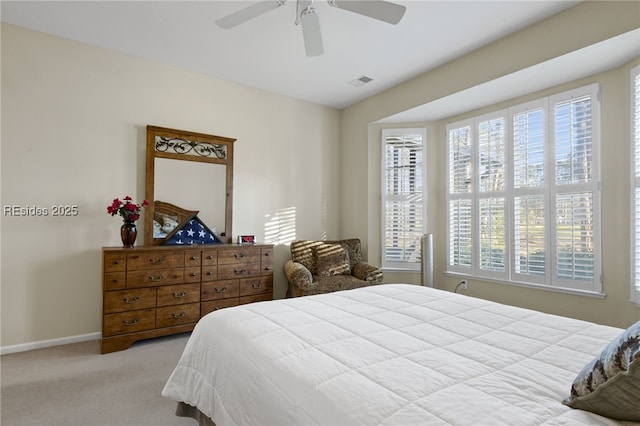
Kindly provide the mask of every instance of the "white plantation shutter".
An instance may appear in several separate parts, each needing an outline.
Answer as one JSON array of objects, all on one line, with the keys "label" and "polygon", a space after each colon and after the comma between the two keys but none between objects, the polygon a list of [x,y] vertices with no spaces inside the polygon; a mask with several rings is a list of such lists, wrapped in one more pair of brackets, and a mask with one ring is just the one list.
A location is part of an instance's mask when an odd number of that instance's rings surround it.
[{"label": "white plantation shutter", "polygon": [[449,264],[450,268],[455,269],[459,268],[462,270],[471,268],[472,264],[472,229],[471,225],[472,217],[472,207],[471,200],[463,199],[449,200],[449,222],[448,226],[449,232]]},{"label": "white plantation shutter", "polygon": [[491,198],[479,198],[479,240],[480,250],[479,269],[489,271],[505,271],[505,203],[504,198]]},{"label": "white plantation shutter", "polygon": [[631,73],[631,85],[632,91],[631,96],[632,106],[632,129],[631,176],[631,227],[632,231],[631,242],[631,298],[636,304],[640,305],[640,66],[636,66]]},{"label": "white plantation shutter", "polygon": [[598,116],[598,94],[596,85],[589,88],[580,89],[550,98],[550,104],[554,117],[552,121],[553,162],[551,162],[555,177],[551,190],[555,196],[552,200],[555,206],[554,236],[552,244],[554,275],[551,279],[554,285],[596,291],[600,291],[599,210],[599,168],[595,163],[598,143],[597,139],[598,131],[594,128],[600,120],[594,120],[594,115]]},{"label": "white plantation shutter", "polygon": [[545,114],[543,108],[538,101],[535,105],[524,105],[524,111],[514,110],[512,135],[513,139],[513,154],[514,188],[534,190],[543,188],[545,181],[545,140],[546,136],[545,125]]},{"label": "white plantation shutter", "polygon": [[382,212],[383,216],[382,225],[382,268],[420,270],[421,250],[420,240],[424,232],[425,213],[423,192],[424,186],[424,147],[425,133],[424,129],[385,129],[382,133],[383,150],[382,161]]},{"label": "white plantation shutter", "polygon": [[[542,286],[593,292],[601,292],[600,272],[599,113],[598,86],[592,85],[517,106],[485,116],[449,124],[447,128],[447,236],[447,271],[485,278]],[[640,207],[637,221],[640,229]]]},{"label": "white plantation shutter", "polygon": [[448,269],[465,273],[471,273],[473,248],[472,225],[473,213],[472,194],[473,151],[472,124],[468,122],[460,122],[447,127],[448,149],[447,157],[448,165],[447,193],[448,241]]},{"label": "white plantation shutter", "polygon": [[545,276],[547,269],[546,245],[548,244],[547,232],[546,209],[548,203],[546,185],[548,172],[546,168],[547,144],[548,133],[546,125],[547,120],[545,104],[542,100],[512,108],[512,139],[514,216],[514,238],[513,249],[514,267],[513,276],[516,280],[541,284],[546,284]]},{"label": "white plantation shutter", "polygon": [[514,271],[515,277],[519,274],[527,276],[529,282],[534,282],[543,283],[546,270],[545,247],[545,204],[543,195],[524,195],[514,197],[514,244],[515,250]]},{"label": "white plantation shutter", "polygon": [[500,115],[496,117],[488,117],[480,118],[476,128],[477,134],[477,149],[478,172],[477,176],[478,208],[478,232],[479,256],[478,267],[484,274],[505,272],[506,258],[506,233],[505,174],[506,161],[505,148],[505,118]]},{"label": "white plantation shutter", "polygon": [[471,128],[468,124],[461,127],[454,128],[449,131],[449,192],[452,194],[462,194],[471,192],[472,151],[471,152],[472,143]]}]

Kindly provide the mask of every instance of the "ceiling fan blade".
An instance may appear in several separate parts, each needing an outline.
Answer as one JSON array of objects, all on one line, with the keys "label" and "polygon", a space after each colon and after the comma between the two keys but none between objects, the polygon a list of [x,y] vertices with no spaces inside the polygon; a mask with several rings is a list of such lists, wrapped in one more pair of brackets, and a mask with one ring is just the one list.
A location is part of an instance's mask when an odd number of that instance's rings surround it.
[{"label": "ceiling fan blade", "polygon": [[314,8],[306,8],[301,14],[300,19],[301,23],[306,54],[308,56],[318,56],[322,55],[324,51],[320,26],[319,16],[317,12]]},{"label": "ceiling fan blade", "polygon": [[346,10],[395,25],[401,20],[406,10],[406,6],[382,0],[328,0],[329,4],[338,8]]},{"label": "ceiling fan blade", "polygon": [[214,21],[218,26],[224,29],[229,29],[268,12],[282,6],[286,0],[263,0],[239,10],[236,12]]}]

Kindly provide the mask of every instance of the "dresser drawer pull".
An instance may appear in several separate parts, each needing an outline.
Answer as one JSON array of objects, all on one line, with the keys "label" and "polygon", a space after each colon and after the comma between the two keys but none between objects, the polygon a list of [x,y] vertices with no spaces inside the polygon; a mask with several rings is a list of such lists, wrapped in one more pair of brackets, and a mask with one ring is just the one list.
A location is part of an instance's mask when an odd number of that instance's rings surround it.
[{"label": "dresser drawer pull", "polygon": [[140,298],[138,297],[140,296],[135,296],[134,298],[130,299],[127,297],[124,298],[124,302],[127,304],[134,304],[138,302]]},{"label": "dresser drawer pull", "polygon": [[256,284],[252,284],[252,288],[254,289],[258,289],[262,287],[262,283],[258,283]]},{"label": "dresser drawer pull", "polygon": [[175,292],[173,292],[173,297],[176,298],[182,298],[188,295],[186,291],[183,291],[179,293]]},{"label": "dresser drawer pull", "polygon": [[225,287],[219,288],[215,288],[215,292],[218,293],[222,293],[227,291],[229,289],[226,286]]},{"label": "dresser drawer pull", "polygon": [[264,255],[264,256],[269,257],[271,256],[271,253],[270,252],[266,252]]},{"label": "dresser drawer pull", "polygon": [[210,276],[214,274],[210,271],[207,271],[206,275]]},{"label": "dresser drawer pull", "polygon": [[111,281],[114,283],[118,283],[121,281],[117,278],[116,278]]},{"label": "dresser drawer pull", "polygon": [[190,276],[194,277],[198,275],[196,274],[198,273],[192,272],[191,271]]},{"label": "dresser drawer pull", "polygon": [[246,269],[242,269],[238,270],[239,269],[234,269],[234,273],[239,275],[247,273],[247,270]]},{"label": "dresser drawer pull", "polygon": [[236,259],[240,259],[245,257],[248,256],[244,253],[238,253],[234,254],[234,256]]},{"label": "dresser drawer pull", "polygon": [[208,254],[207,259],[210,260],[214,259],[214,256],[213,255],[209,255]]},{"label": "dresser drawer pull", "polygon": [[154,258],[149,259],[149,261],[151,264],[155,264],[162,263],[166,261],[166,258],[163,256],[157,259],[152,259]]},{"label": "dresser drawer pull", "polygon": [[120,261],[119,260],[115,260],[114,262],[113,260],[113,265],[119,265],[120,263]]},{"label": "dresser drawer pull", "polygon": [[139,322],[139,318],[136,318],[131,321],[125,320],[123,320],[123,324],[126,326],[132,326],[138,323]]},{"label": "dresser drawer pull", "polygon": [[182,311],[180,314],[172,313],[172,317],[176,319],[184,318],[187,315],[185,311]]},{"label": "dresser drawer pull", "polygon": [[149,276],[150,281],[155,282],[156,282],[160,281],[164,279],[164,276],[162,275],[160,275],[156,277],[151,275],[152,276]]},{"label": "dresser drawer pull", "polygon": [[192,256],[191,255],[190,260],[196,260],[199,258],[196,256]]},{"label": "dresser drawer pull", "polygon": [[273,268],[268,266],[263,269],[266,271],[268,271],[273,270],[271,269]]}]

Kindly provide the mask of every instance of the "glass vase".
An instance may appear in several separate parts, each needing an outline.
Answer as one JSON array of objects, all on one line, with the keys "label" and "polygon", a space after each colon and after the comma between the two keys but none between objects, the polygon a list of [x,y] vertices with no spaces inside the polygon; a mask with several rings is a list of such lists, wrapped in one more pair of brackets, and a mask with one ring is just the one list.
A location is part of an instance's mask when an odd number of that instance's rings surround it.
[{"label": "glass vase", "polygon": [[121,237],[124,248],[133,248],[137,235],[137,228],[135,222],[125,220],[123,225],[121,227]]}]

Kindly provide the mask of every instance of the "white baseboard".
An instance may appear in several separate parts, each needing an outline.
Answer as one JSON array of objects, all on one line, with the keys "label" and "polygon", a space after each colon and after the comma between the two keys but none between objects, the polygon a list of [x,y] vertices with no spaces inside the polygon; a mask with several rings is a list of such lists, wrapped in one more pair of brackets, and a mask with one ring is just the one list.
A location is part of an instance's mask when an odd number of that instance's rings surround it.
[{"label": "white baseboard", "polygon": [[100,339],[101,335],[100,331],[95,333],[92,333],[55,339],[32,342],[21,344],[0,347],[0,355],[15,353],[44,348],[68,344],[81,342]]}]

